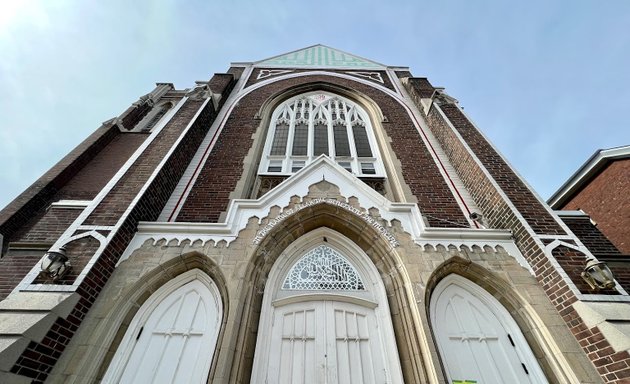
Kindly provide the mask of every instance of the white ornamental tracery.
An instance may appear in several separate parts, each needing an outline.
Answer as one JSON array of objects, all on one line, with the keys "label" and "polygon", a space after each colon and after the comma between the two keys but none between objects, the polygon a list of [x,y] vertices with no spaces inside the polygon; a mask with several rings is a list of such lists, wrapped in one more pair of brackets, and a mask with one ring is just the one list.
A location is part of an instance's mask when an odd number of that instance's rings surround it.
[{"label": "white ornamental tracery", "polygon": [[359,105],[344,97],[323,91],[306,93],[287,100],[278,106],[273,113],[262,159],[259,169],[259,174],[272,175],[291,175],[302,169],[322,155],[327,156],[349,172],[362,177],[374,177],[383,178],[385,174],[368,113]]},{"label": "white ornamental tracery", "polygon": [[357,271],[349,262],[346,258],[333,249],[325,245],[321,245],[306,253],[289,271],[283,283],[282,289],[289,290],[365,290],[364,284]]}]

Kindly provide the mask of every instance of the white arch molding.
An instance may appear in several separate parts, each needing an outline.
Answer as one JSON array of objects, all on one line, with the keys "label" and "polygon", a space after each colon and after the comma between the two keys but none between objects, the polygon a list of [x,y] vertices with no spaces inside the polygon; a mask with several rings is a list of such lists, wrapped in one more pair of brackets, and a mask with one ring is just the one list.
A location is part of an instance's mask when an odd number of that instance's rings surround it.
[{"label": "white arch molding", "polygon": [[[271,269],[264,292],[251,383],[304,383],[402,383],[403,379],[384,285],[377,269],[365,253],[353,242],[344,236],[328,228],[319,228],[306,234],[285,249]],[[331,249],[355,269],[364,284],[356,289],[328,289],[296,290],[282,288],[291,269],[307,254],[323,245]]]},{"label": "white arch molding", "polygon": [[548,381],[519,327],[506,309],[488,292],[473,282],[459,275],[451,274],[443,279],[434,289],[430,302],[430,315],[435,337],[449,382],[468,381],[487,384],[518,383],[547,383]]},{"label": "white arch molding", "polygon": [[138,311],[123,338],[103,380],[104,383],[206,383],[220,329],[223,308],[219,291],[213,280],[199,269],[194,269],[176,277],[164,285],[148,298]]}]

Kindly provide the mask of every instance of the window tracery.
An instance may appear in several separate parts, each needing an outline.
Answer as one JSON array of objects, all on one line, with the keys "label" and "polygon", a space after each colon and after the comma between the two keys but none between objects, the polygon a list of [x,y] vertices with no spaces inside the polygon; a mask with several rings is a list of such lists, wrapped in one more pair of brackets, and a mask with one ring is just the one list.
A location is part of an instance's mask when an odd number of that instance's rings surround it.
[{"label": "window tracery", "polygon": [[326,92],[319,91],[303,94],[292,98],[279,105],[273,113],[259,173],[264,174],[286,175],[295,173],[321,155],[327,155],[345,169],[359,176],[376,177],[384,177],[384,172],[368,115],[363,108],[346,98]]},{"label": "window tracery", "polygon": [[289,271],[282,285],[282,289],[289,290],[365,290],[364,284],[357,271],[348,260],[335,250],[325,245],[321,245],[306,253],[302,258],[297,261]]}]

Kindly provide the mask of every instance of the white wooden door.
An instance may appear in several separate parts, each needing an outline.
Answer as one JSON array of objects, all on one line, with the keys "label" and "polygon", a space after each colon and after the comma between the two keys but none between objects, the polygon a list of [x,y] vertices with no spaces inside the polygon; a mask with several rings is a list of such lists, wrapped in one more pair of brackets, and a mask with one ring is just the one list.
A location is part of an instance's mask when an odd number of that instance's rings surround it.
[{"label": "white wooden door", "polygon": [[507,319],[513,324],[506,324],[506,319],[500,320],[489,306],[470,292],[459,285],[452,284],[442,291],[432,310],[434,311],[433,323],[437,340],[450,381],[467,380],[485,384],[522,383],[542,383],[546,382],[539,366],[513,319]]},{"label": "white wooden door", "polygon": [[194,280],[177,289],[160,302],[149,316],[143,327],[139,330],[136,341],[121,376],[119,383],[141,384],[146,383],[205,383],[215,345],[216,331],[218,324],[218,312],[209,289],[198,280]]},{"label": "white wooden door", "polygon": [[330,301],[312,301],[285,305],[275,309],[273,321],[271,345],[266,383],[293,384],[355,384],[387,383],[387,377],[381,343],[375,318],[374,309],[344,302]]}]

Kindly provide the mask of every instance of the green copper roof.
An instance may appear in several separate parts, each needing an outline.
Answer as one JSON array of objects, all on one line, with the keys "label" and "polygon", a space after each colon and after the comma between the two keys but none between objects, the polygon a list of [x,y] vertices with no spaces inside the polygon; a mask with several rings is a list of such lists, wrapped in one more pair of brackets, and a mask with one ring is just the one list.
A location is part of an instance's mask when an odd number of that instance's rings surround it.
[{"label": "green copper roof", "polygon": [[341,51],[322,45],[317,45],[270,58],[257,63],[258,66],[291,67],[324,67],[347,68],[359,68],[370,69],[383,68],[384,66],[378,63],[356,56]]}]

